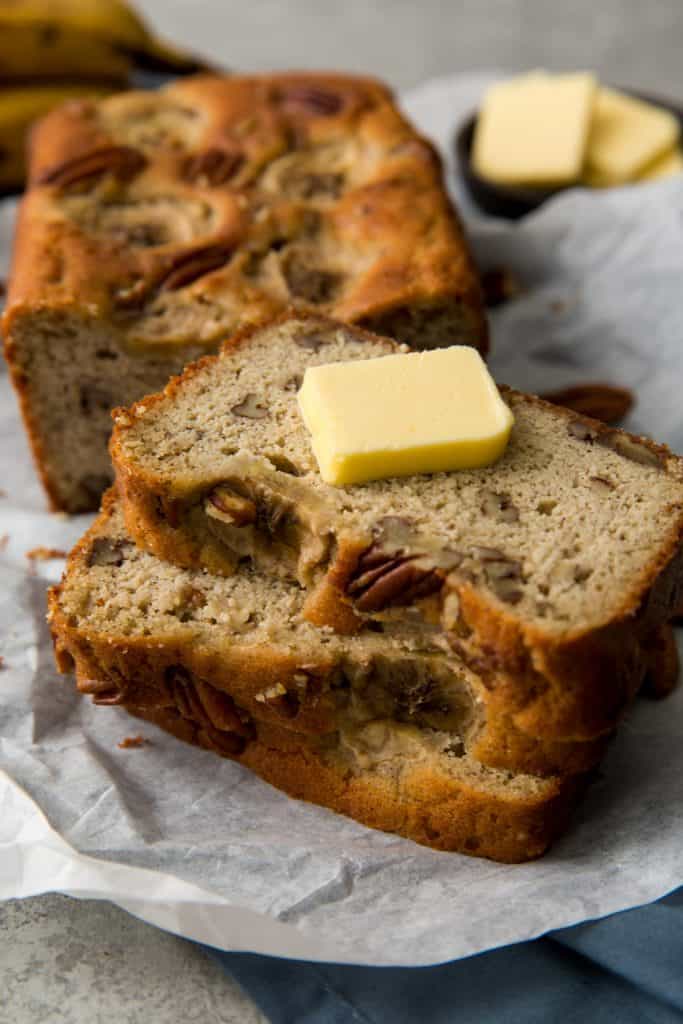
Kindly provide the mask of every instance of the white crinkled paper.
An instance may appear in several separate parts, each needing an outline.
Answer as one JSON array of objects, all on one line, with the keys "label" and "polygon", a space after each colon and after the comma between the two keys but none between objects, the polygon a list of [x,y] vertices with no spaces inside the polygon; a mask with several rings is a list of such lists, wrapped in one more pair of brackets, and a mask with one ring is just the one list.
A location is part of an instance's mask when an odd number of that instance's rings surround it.
[{"label": "white crinkled paper", "polygon": [[[294,957],[374,964],[424,965],[460,957],[657,899],[683,883],[683,688],[665,703],[638,702],[622,728],[568,835],[537,863],[512,867],[427,850],[312,806],[290,800],[236,765],[176,741],[116,709],[95,708],[55,671],[44,616],[47,578],[57,579],[61,562],[38,563],[32,575],[24,552],[37,546],[68,548],[89,521],[48,515],[35,477],[5,372],[0,380],[0,532],[10,539],[0,558],[0,651],[6,666],[0,673],[0,898],[23,897],[51,890],[109,899],[154,924],[219,947]],[[628,426],[683,449],[683,178],[659,184],[604,193],[570,192],[521,224],[482,221],[465,205],[481,265],[507,265],[521,278],[526,291],[493,315],[493,368],[500,379],[531,391],[602,379],[634,388],[639,405]],[[475,105],[487,78],[470,76],[428,83],[405,98],[406,108],[446,152],[454,124]],[[0,206],[0,259],[7,264],[13,207]],[[142,748],[121,750],[117,743],[140,732],[151,742]]]}]

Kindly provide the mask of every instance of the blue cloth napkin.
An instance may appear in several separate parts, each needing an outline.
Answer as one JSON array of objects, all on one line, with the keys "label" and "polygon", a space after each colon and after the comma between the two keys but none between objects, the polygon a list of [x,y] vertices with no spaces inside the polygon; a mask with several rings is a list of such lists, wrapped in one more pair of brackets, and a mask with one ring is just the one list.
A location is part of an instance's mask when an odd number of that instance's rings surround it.
[{"label": "blue cloth napkin", "polygon": [[679,1024],[683,1019],[683,888],[657,903],[552,933],[537,940],[503,948],[452,963],[426,968],[379,968],[290,961],[248,954],[212,953],[274,1024],[469,1024]]}]

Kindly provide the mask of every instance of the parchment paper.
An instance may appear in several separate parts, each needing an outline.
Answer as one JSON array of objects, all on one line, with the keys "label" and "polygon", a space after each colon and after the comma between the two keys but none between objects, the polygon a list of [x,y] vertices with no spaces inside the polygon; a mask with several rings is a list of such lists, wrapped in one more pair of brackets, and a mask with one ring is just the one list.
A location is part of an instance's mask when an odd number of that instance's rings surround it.
[{"label": "parchment paper", "polygon": [[[24,552],[38,545],[68,549],[88,522],[46,514],[5,373],[0,384],[0,532],[10,538],[0,558],[0,729],[0,899],[53,891],[109,899],[159,926],[220,947],[315,959],[374,964],[426,965],[467,955],[656,899],[683,883],[683,689],[662,704],[639,702],[627,719],[567,837],[539,862],[514,868],[424,849],[404,840],[372,831],[324,810],[290,800],[233,764],[180,743],[117,709],[95,708],[54,670],[44,617],[46,580],[59,577],[61,562],[37,563],[33,574]],[[470,228],[482,265],[506,265],[522,278],[526,292],[494,314],[494,369],[500,379],[532,391],[600,378],[635,388],[639,404],[629,426],[683,449],[683,179],[602,194],[569,193],[517,226],[471,217]],[[405,106],[444,148],[458,118],[475,105],[486,75],[429,83],[406,98]],[[0,254],[6,264],[14,209],[0,207]],[[150,742],[140,749],[119,749],[120,740],[141,732]]]}]

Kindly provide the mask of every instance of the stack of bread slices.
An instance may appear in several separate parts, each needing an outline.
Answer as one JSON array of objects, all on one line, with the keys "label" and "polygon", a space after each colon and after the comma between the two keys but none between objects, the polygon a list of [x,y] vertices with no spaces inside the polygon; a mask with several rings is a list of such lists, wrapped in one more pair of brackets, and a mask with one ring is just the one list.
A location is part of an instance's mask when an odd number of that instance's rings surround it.
[{"label": "stack of bread slices", "polygon": [[217,353],[190,366],[161,392],[116,412],[111,451],[117,479],[95,524],[73,551],[63,582],[50,595],[50,619],[60,669],[76,673],[79,689],[101,705],[118,705],[188,741],[235,759],[284,791],[433,847],[513,862],[537,857],[559,835],[632,698],[646,681],[661,694],[674,684],[677,667],[670,622],[683,589],[683,462],[662,447],[505,388],[502,393],[516,420],[505,455],[493,466],[335,487],[322,480],[296,400],[302,375],[313,365],[391,355],[397,343],[317,314],[293,312],[235,334]]}]

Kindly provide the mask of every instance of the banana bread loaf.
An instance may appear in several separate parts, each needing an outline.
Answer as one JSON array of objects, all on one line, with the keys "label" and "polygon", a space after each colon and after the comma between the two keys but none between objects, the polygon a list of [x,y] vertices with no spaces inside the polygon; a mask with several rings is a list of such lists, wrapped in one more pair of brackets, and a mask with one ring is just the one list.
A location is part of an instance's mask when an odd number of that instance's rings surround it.
[{"label": "banana bread loaf", "polygon": [[351,633],[367,621],[406,622],[431,630],[447,650],[457,652],[487,684],[490,704],[508,712],[521,732],[559,740],[589,739],[611,730],[642,681],[653,639],[677,606],[683,583],[683,462],[662,447],[510,390],[503,391],[516,420],[504,458],[488,468],[335,487],[322,482],[296,401],[297,384],[308,365],[382,355],[396,350],[393,343],[318,317],[293,316],[235,336],[216,357],[199,362],[159,394],[119,412],[111,447],[130,535],[161,558],[228,574],[245,558],[269,573],[285,573],[309,590],[306,613],[311,621]]},{"label": "banana bread loaf", "polygon": [[397,832],[431,846],[512,862],[538,856],[565,825],[572,805],[586,781],[585,775],[544,777],[486,766],[470,750],[485,727],[485,710],[477,699],[478,686],[471,673],[409,630],[380,635],[373,631],[345,638],[315,628],[301,618],[302,593],[297,586],[244,569],[227,579],[175,568],[136,548],[127,536],[113,495],[107,496],[100,519],[75,548],[62,584],[51,591],[49,616],[60,670],[76,672],[79,689],[101,705],[120,705],[186,739],[238,760],[284,791],[341,811],[371,826]]},{"label": "banana bread loaf", "polygon": [[156,93],[129,92],[100,102],[75,102],[48,116],[34,133],[30,157],[30,187],[21,206],[4,328],[6,351],[39,470],[53,506],[70,512],[93,509],[112,474],[106,448],[110,409],[161,387],[197,355],[212,350],[238,325],[262,319],[292,304],[334,313],[342,319],[368,324],[419,348],[463,341],[486,351],[486,330],[478,281],[460,226],[445,192],[439,158],[400,114],[387,88],[373,80],[332,74],[293,73],[262,76],[200,77],[176,83]]}]

